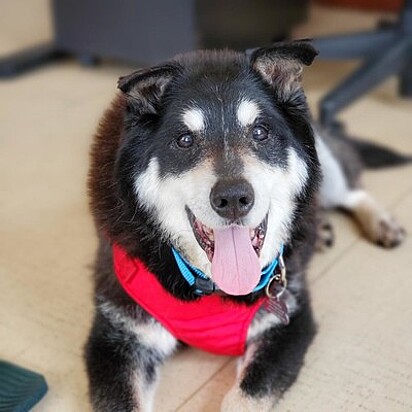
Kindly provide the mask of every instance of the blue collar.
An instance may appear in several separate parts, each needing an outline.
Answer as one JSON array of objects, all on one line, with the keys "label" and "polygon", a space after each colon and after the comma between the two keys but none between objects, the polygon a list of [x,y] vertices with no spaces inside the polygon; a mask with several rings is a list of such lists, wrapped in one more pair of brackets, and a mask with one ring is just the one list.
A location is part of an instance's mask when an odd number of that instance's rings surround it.
[{"label": "blue collar", "polygon": [[[199,269],[193,266],[172,247],[172,251],[180,271],[182,275],[189,285],[195,288],[195,293],[198,295],[209,295],[218,290],[213,281],[209,278]],[[256,292],[264,288],[269,282],[273,275],[275,270],[278,265],[279,257],[283,255],[283,245],[281,245],[278,257],[274,259],[271,263],[262,270],[261,277],[259,283],[252,292]]]}]

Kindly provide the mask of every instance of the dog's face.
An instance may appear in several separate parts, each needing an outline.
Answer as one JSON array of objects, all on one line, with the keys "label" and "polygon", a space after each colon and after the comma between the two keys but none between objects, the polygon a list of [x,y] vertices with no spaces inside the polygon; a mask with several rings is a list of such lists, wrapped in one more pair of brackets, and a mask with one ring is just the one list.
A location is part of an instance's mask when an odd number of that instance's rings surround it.
[{"label": "dog's face", "polygon": [[167,65],[141,71],[120,79],[119,86],[128,97],[128,112],[125,117],[124,141],[119,155],[117,167],[126,191],[132,191],[139,206],[144,208],[162,231],[165,239],[192,263],[210,276],[224,292],[233,295],[245,295],[251,292],[259,281],[261,269],[276,256],[281,245],[288,242],[299,202],[304,202],[316,178],[317,164],[312,135],[300,82],[301,65],[311,63],[315,53],[311,47],[303,42],[255,52],[251,58],[232,52],[200,52],[184,56]]}]

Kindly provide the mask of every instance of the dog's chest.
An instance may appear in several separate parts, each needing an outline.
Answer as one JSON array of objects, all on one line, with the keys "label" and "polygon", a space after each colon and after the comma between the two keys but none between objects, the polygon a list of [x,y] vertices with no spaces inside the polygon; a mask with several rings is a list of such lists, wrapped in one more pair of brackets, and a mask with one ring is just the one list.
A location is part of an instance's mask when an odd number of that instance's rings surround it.
[{"label": "dog's chest", "polygon": [[186,302],[176,298],[164,289],[157,279],[145,266],[140,260],[129,257],[123,249],[118,246],[114,245],[113,250],[114,267],[118,280],[130,297],[134,300],[158,321],[176,338],[190,345],[215,354],[237,356],[245,354],[249,328],[256,314],[266,300],[265,296],[251,305],[237,304],[218,295],[204,296],[195,301]]}]

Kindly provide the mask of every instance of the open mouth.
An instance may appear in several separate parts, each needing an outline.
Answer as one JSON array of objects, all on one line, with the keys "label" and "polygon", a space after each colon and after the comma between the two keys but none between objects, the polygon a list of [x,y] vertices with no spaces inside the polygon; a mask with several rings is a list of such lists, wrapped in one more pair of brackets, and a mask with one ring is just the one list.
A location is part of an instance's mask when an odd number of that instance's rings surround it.
[{"label": "open mouth", "polygon": [[238,225],[232,225],[211,229],[198,220],[191,211],[187,209],[188,216],[194,233],[198,243],[202,247],[211,263],[211,275],[213,280],[220,290],[230,295],[247,295],[253,292],[259,282],[261,275],[261,267],[259,258],[266,236],[268,219],[267,215],[259,225],[254,228]]},{"label": "open mouth", "polygon": [[[209,260],[212,261],[215,249],[215,235],[214,230],[208,227],[195,217],[188,207],[187,212],[196,240],[205,252]],[[265,240],[268,218],[268,214],[256,228],[249,229],[249,236],[251,244],[257,256],[259,257]]]}]

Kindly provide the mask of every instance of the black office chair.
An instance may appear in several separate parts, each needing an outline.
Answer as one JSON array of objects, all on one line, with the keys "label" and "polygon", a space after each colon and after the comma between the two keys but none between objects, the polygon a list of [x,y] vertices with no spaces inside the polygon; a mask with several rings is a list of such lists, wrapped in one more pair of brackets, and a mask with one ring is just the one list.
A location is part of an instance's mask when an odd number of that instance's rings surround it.
[{"label": "black office chair", "polygon": [[412,0],[405,0],[404,6],[396,23],[392,24],[386,24],[382,27],[372,32],[365,32],[314,39],[314,45],[320,51],[319,58],[324,59],[341,59],[362,58],[366,59],[365,63],[333,90],[324,97],[320,103],[320,122],[328,127],[336,124],[335,117],[338,111],[345,107],[380,83],[390,75],[399,75],[399,93],[405,97],[412,97]]}]

